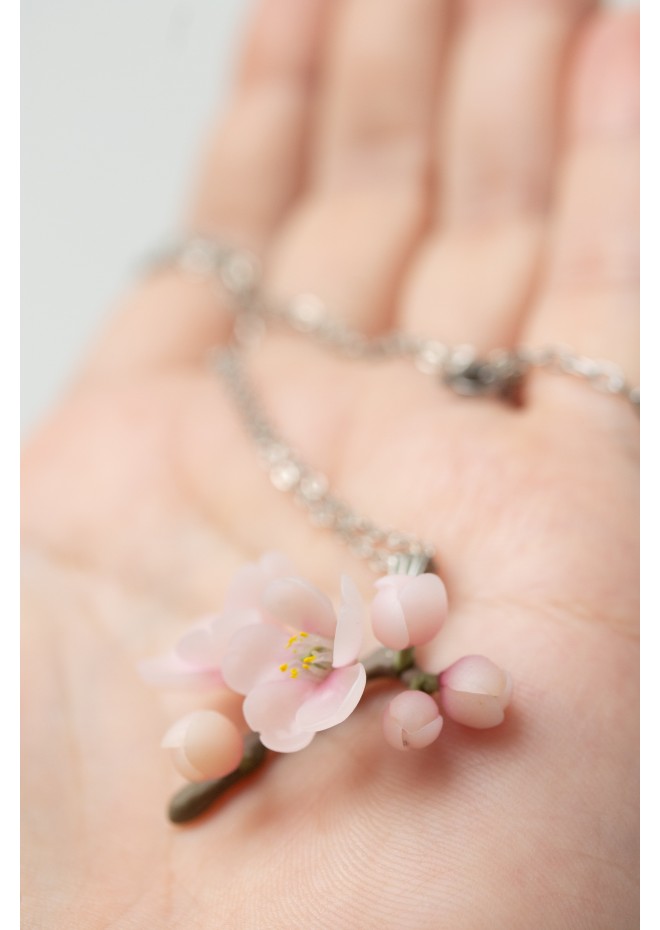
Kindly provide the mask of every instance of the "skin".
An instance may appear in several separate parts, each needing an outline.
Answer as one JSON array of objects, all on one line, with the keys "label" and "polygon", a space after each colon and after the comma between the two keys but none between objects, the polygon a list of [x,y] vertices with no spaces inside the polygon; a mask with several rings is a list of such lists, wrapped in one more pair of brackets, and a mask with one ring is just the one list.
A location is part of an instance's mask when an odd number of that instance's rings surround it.
[{"label": "skin", "polygon": [[[450,599],[450,621],[425,661],[441,666],[467,653],[483,653],[511,672],[516,686],[505,724],[491,731],[469,731],[447,720],[439,741],[420,753],[394,752],[382,738],[379,721],[393,686],[377,685],[351,718],[303,751],[277,760],[211,815],[184,829],[167,823],[163,808],[180,781],[157,744],[169,723],[194,706],[238,708],[221,695],[183,696],[152,691],[135,674],[138,660],[167,650],[191,619],[219,607],[232,571],[270,548],[285,550],[303,574],[336,598],[340,571],[349,571],[367,597],[373,578],[333,537],[310,526],[290,501],[272,489],[225,393],[205,364],[205,351],[228,337],[229,319],[208,283],[167,269],[146,279],[118,310],[65,397],[25,445],[23,485],[23,909],[25,928],[395,928],[624,930],[637,926],[638,420],[630,406],[567,377],[535,372],[516,408],[494,399],[460,399],[403,363],[373,365],[342,362],[293,335],[268,335],[249,360],[252,374],[281,430],[361,513],[435,543]],[[620,364],[633,383],[638,376],[638,13],[604,12],[578,0],[264,0],[253,19],[230,106],[211,136],[186,223],[252,246],[263,256],[270,294],[313,291],[354,326],[373,333],[394,326],[480,347],[561,343]]]}]

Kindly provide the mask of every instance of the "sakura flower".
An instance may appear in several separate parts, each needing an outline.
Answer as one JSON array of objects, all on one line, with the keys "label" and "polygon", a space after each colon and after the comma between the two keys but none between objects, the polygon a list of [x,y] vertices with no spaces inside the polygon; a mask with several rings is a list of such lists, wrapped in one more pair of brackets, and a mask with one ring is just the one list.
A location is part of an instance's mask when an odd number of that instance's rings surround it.
[{"label": "sakura flower", "polygon": [[243,753],[243,741],[239,731],[233,722],[223,715],[212,710],[198,710],[177,721],[167,732],[163,738],[161,745],[171,750],[173,764],[182,775],[192,781],[202,781],[221,777],[235,770],[240,763]]},{"label": "sakura flower", "polygon": [[270,583],[279,578],[296,574],[294,567],[284,555],[276,552],[266,553],[257,563],[249,563],[241,567],[229,584],[222,612],[202,618],[181,637],[170,654],[143,661],[140,665],[140,673],[145,680],[152,684],[163,686],[204,688],[220,686],[224,683],[219,665],[234,631],[250,624],[274,622],[264,611],[262,600],[263,592]]},{"label": "sakura flower", "polygon": [[[345,720],[357,706],[366,686],[366,670],[358,660],[363,634],[363,610],[359,595],[351,580],[343,576],[341,586],[342,602],[337,614],[326,596],[301,578],[289,577],[272,581],[263,591],[260,620],[236,630],[220,663],[225,684],[245,697],[243,712],[246,721],[265,746],[279,752],[294,752],[307,746],[319,731],[335,726]],[[273,617],[275,622],[263,622],[265,617]]]},{"label": "sakura flower", "polygon": [[383,731],[387,742],[395,748],[401,750],[425,748],[437,739],[442,728],[443,720],[439,712],[437,704],[431,696],[421,691],[407,691],[398,695],[386,706],[383,718]]},{"label": "sakura flower", "polygon": [[417,576],[401,575],[389,575],[378,580],[375,584],[377,591],[371,607],[371,618],[374,634],[382,644],[392,649],[400,650],[430,642],[441,629],[447,614],[447,598],[444,584],[436,574],[426,573]]},{"label": "sakura flower", "polygon": [[499,725],[504,720],[504,711],[510,700],[512,689],[511,675],[502,669],[485,656],[477,655],[468,655],[458,660],[440,675],[440,700],[446,715],[457,722],[473,728],[484,729]]}]

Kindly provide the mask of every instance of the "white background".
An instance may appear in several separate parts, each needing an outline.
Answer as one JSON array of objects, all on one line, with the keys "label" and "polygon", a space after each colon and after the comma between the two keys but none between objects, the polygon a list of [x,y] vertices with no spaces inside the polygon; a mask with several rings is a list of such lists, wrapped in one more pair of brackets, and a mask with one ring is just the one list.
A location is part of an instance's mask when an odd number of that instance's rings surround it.
[{"label": "white background", "polygon": [[213,111],[226,96],[241,32],[253,4],[250,0],[22,0],[22,256],[21,379],[23,427],[30,426],[55,398],[102,318],[130,280],[139,260],[175,228],[204,130]]},{"label": "white background", "polygon": [[132,278],[139,260],[175,229],[208,120],[227,93],[242,29],[253,4],[247,0],[22,0],[22,235],[21,387],[23,427],[31,425],[52,402],[102,319]]}]

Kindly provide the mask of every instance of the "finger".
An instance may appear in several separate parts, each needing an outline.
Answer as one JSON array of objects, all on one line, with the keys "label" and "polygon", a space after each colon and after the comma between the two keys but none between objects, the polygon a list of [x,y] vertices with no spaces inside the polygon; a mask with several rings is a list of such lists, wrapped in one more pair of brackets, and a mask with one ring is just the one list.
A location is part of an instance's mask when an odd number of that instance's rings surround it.
[{"label": "finger", "polygon": [[[211,232],[258,249],[285,215],[299,183],[309,105],[313,92],[315,67],[328,0],[262,0],[249,35],[235,90],[227,115],[212,134],[188,223],[193,230]],[[106,377],[167,365],[197,365],[208,347],[226,338],[230,320],[222,310],[217,289],[190,273],[168,270],[151,277],[123,304],[92,353],[83,376]]]},{"label": "finger", "polygon": [[227,114],[211,134],[191,219],[194,229],[224,234],[258,248],[280,223],[299,187],[309,112],[323,37],[323,27],[329,6],[328,0],[263,0],[248,38],[234,97]]},{"label": "finger", "polygon": [[463,0],[463,18],[457,41],[454,69],[447,101],[448,113],[438,152],[444,183],[438,190],[437,216],[440,224],[449,227],[499,223],[513,216],[543,213],[548,203],[556,146],[556,118],[560,74],[568,43],[587,0]]},{"label": "finger", "polygon": [[152,370],[174,367],[198,366],[210,347],[225,341],[230,331],[230,316],[222,295],[206,277],[176,268],[165,268],[147,276],[123,300],[107,322],[98,339],[92,346],[78,375],[78,382],[85,385],[91,381],[129,377],[141,377]]},{"label": "finger", "polygon": [[439,129],[437,194],[434,226],[405,294],[406,322],[411,329],[430,331],[449,342],[470,342],[483,349],[512,343],[531,289],[539,253],[557,145],[557,113],[563,62],[585,0],[463,0],[456,28],[456,40]]},{"label": "finger", "polygon": [[[547,270],[537,305],[524,332],[524,342],[531,345],[568,344],[580,354],[615,361],[635,384],[639,374],[639,37],[639,18],[637,12],[601,12],[590,21],[576,55],[570,88],[566,150],[558,182],[557,201]],[[577,382],[549,376],[533,378],[530,384],[531,395],[573,405],[576,389],[582,398],[593,397],[594,392],[577,386]]]},{"label": "finger", "polygon": [[424,222],[428,207],[428,176],[431,154],[431,134],[439,55],[442,44],[446,3],[435,0],[346,0],[339,8],[320,91],[319,118],[306,196],[276,246],[271,287],[281,293],[307,289],[321,294],[333,312],[365,330],[379,329],[387,322],[404,264]]}]

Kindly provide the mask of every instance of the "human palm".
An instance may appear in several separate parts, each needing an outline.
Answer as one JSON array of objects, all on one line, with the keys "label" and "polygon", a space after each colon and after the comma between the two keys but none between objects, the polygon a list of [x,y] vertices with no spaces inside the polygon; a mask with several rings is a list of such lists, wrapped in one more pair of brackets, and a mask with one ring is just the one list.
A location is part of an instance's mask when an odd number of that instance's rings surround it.
[{"label": "human palm", "polygon": [[[307,750],[281,757],[199,823],[176,829],[163,814],[177,780],[157,745],[163,730],[197,698],[151,691],[135,673],[138,660],[166,650],[189,621],[221,604],[227,580],[238,565],[270,548],[285,551],[304,574],[334,597],[341,571],[348,571],[368,595],[371,578],[333,536],[315,528],[270,485],[221,385],[205,364],[205,351],[228,336],[229,320],[208,283],[172,269],[150,277],[119,311],[71,391],[26,447],[24,489],[24,887],[28,927],[483,928],[628,928],[636,922],[637,601],[636,524],[637,421],[630,406],[569,378],[538,373],[528,378],[521,407],[490,399],[460,399],[404,364],[343,362],[295,335],[269,334],[247,361],[269,412],[287,437],[361,513],[434,543],[450,599],[450,618],[429,661],[441,665],[469,652],[484,653],[512,672],[516,689],[504,726],[474,734],[448,722],[438,742],[421,753],[395,753],[381,737],[379,718],[392,687],[376,685],[345,724],[320,735]],[[191,225],[251,245],[264,256],[267,291],[276,296],[312,290],[356,328],[375,333],[393,326],[479,347],[565,342],[586,353],[615,360],[636,378],[636,16],[593,13],[584,2],[444,4],[431,0],[266,1],[254,23],[232,107],[211,146]],[[203,700],[236,714],[236,702],[219,692]]]}]

